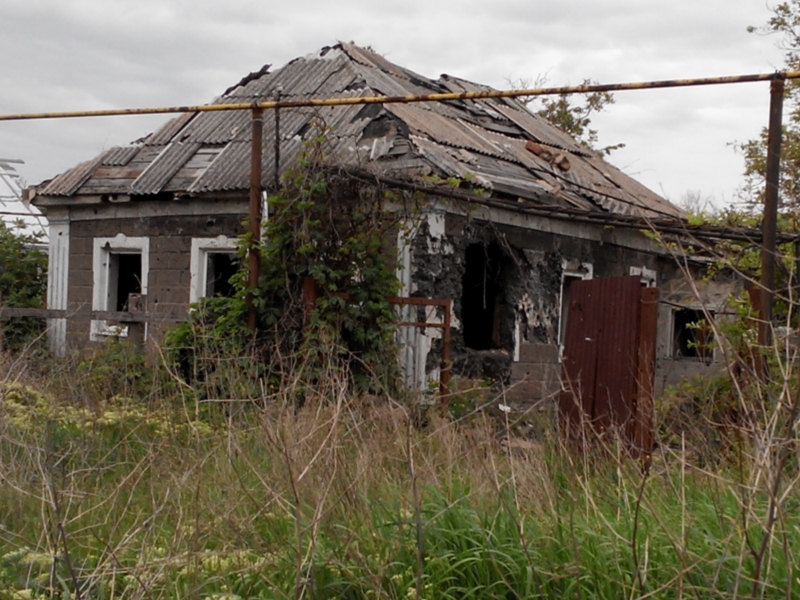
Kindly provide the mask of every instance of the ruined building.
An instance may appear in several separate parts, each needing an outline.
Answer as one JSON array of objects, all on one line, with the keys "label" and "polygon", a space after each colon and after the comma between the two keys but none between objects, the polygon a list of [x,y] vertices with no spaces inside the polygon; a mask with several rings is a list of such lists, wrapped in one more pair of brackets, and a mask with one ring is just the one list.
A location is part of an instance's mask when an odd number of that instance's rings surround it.
[{"label": "ruined building", "polygon": [[[323,129],[332,162],[371,173],[384,184],[453,191],[430,192],[423,212],[393,239],[401,296],[452,299],[452,361],[455,374],[499,378],[516,398],[532,401],[557,394],[571,307],[568,292],[578,282],[624,276],[636,278],[636,287],[656,287],[670,302],[657,305],[656,386],[685,373],[702,372],[709,360],[690,339],[693,324],[704,317],[698,300],[680,289],[684,282],[674,259],[640,231],[650,223],[678,223],[681,211],[510,98],[404,104],[400,103],[281,109],[279,129],[267,111],[263,135],[262,180],[268,193],[274,184],[276,136],[281,170],[291,166],[308,137]],[[247,214],[251,135],[249,111],[183,113],[146,138],[105,153],[29,190],[28,196],[50,221],[49,308],[76,311],[89,306],[96,311],[122,311],[131,293],[144,295],[151,319],[147,335],[153,337],[160,325],[185,318],[188,304],[210,294],[226,293],[227,277],[236,267],[232,252]],[[419,95],[442,92],[482,91],[490,88],[446,75],[433,80],[394,64],[371,51],[343,42],[273,70],[267,67],[241,80],[213,102],[224,103],[339,97]],[[421,387],[438,374],[442,329],[417,328],[404,334],[404,358],[408,382]],[[58,351],[126,334],[123,326],[98,319],[73,317],[51,321],[51,345]],[[607,309],[629,314],[631,308],[610,294]],[[612,314],[604,336],[629,326]],[[722,301],[722,292],[710,288],[705,299],[710,307]],[[458,189],[434,183],[450,177],[463,182]],[[441,319],[432,313],[421,318]]]}]

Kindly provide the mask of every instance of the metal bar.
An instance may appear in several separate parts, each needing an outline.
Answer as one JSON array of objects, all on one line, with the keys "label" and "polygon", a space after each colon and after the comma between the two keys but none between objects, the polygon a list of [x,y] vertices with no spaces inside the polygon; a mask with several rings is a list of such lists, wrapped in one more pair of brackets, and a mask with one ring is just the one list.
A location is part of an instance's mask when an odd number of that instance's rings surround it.
[{"label": "metal bar", "polygon": [[451,358],[450,354],[451,348],[451,319],[452,301],[448,299],[445,307],[444,314],[443,342],[442,353],[442,361],[440,371],[440,385],[441,409],[444,416],[446,416],[449,409],[451,369]]},{"label": "metal bar", "polygon": [[248,325],[254,332],[257,327],[258,316],[255,304],[255,296],[259,283],[260,261],[260,237],[262,216],[261,199],[261,178],[263,119],[263,110],[259,108],[252,108],[252,129],[249,208],[248,213],[249,238],[248,253],[248,290],[246,298],[248,309]]},{"label": "metal bar", "polygon": [[547,95],[582,94],[597,92],[611,92],[635,90],[673,88],[771,81],[778,79],[800,79],[800,71],[781,72],[718,77],[604,84],[511,90],[490,90],[477,92],[443,93],[402,96],[383,96],[290,100],[277,100],[258,102],[177,106],[169,107],[113,109],[85,111],[69,111],[38,113],[25,113],[0,115],[0,121],[137,115],[241,110],[313,107],[376,104],[431,102],[477,99],[526,97]]},{"label": "metal bar", "polygon": [[31,217],[36,218],[40,218],[43,216],[36,213],[26,212],[0,211],[0,215],[7,216]]},{"label": "metal bar", "polygon": [[31,308],[16,308],[2,307],[0,310],[0,318],[22,318],[26,317],[47,319],[54,318],[66,318],[68,315],[67,310]]},{"label": "metal bar", "polygon": [[780,180],[780,157],[782,137],[782,116],[785,85],[783,79],[774,79],[771,84],[770,105],[767,152],[766,181],[762,227],[763,237],[761,259],[761,299],[758,335],[758,343],[762,348],[771,345],[771,332],[772,308],[774,297],[774,288],[777,222]]},{"label": "metal bar", "polygon": [[[276,107],[274,117],[275,132],[274,133],[274,185],[276,195],[280,189],[280,109]],[[280,93],[279,91],[276,98],[280,99]]]},{"label": "metal bar", "polygon": [[406,305],[437,306],[447,306],[451,301],[448,299],[433,298],[413,297],[404,297],[390,296],[385,299],[391,304]]},{"label": "metal bar", "polygon": [[186,321],[187,317],[183,316],[179,317],[155,313],[119,311],[103,311],[82,309],[74,311],[62,309],[26,308],[16,307],[1,307],[0,312],[0,319],[15,318],[26,318],[55,319],[62,318],[90,320],[103,320],[124,323],[143,323],[147,322],[164,323],[180,323]]}]

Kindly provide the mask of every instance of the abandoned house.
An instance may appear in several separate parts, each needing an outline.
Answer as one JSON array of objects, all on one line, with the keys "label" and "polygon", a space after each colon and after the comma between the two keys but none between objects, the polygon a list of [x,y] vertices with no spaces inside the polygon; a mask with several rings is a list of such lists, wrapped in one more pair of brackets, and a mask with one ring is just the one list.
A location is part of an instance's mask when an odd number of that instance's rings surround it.
[{"label": "abandoned house", "polygon": [[[491,98],[430,102],[281,108],[278,132],[270,111],[264,113],[262,179],[266,193],[274,188],[276,161],[281,171],[293,164],[305,141],[322,124],[334,163],[362,168],[389,185],[413,185],[429,192],[425,210],[393,239],[401,295],[452,300],[452,362],[454,374],[500,378],[509,389],[509,398],[528,402],[556,395],[560,389],[561,359],[576,304],[569,302],[571,289],[589,280],[633,282],[584,299],[603,306],[608,318],[606,335],[617,337],[637,326],[639,289],[655,289],[663,300],[651,315],[656,389],[684,374],[702,373],[713,357],[693,337],[696,324],[723,302],[726,289],[710,286],[699,297],[687,291],[683,274],[672,256],[641,232],[649,221],[679,223],[683,212],[512,99]],[[58,352],[126,334],[124,326],[86,316],[79,310],[123,311],[131,294],[142,294],[150,316],[148,337],[156,337],[159,325],[184,319],[189,305],[204,296],[229,293],[228,277],[237,267],[233,248],[247,215],[251,140],[250,111],[183,113],[152,134],[125,147],[112,148],[93,159],[28,190],[28,198],[50,221],[49,307],[75,316],[50,322],[50,345]],[[239,103],[275,99],[424,95],[429,93],[483,91],[491,89],[446,74],[433,81],[354,44],[340,43],[272,70],[267,66],[227,90],[215,103]],[[442,329],[415,327],[402,330],[403,360],[409,385],[424,386],[438,375]],[[609,369],[601,360],[619,361],[617,355],[599,350],[598,374]],[[454,177],[464,183],[458,190],[430,182]],[[441,320],[441,309],[423,309],[425,321]],[[581,320],[601,318],[583,306]]]}]

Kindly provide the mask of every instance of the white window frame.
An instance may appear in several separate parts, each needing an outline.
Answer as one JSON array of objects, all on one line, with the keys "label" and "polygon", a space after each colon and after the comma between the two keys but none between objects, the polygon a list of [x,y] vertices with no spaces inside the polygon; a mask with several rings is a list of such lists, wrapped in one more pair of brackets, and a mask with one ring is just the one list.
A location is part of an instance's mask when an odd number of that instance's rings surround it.
[{"label": "white window frame", "polygon": [[238,238],[221,235],[214,238],[192,238],[191,243],[190,274],[190,304],[196,303],[206,296],[207,283],[208,255],[212,253],[237,253]]},{"label": "white window frame", "polygon": [[640,267],[631,266],[629,269],[629,275],[634,276],[639,276],[642,283],[645,287],[657,287],[657,272],[644,266]]},{"label": "white window frame", "polygon": [[[108,311],[110,272],[110,255],[115,254],[141,254],[141,295],[147,295],[149,272],[149,237],[128,237],[122,233],[112,238],[106,237],[94,238],[93,249],[93,290],[92,309],[98,311]],[[127,337],[128,331],[127,326],[111,325],[107,320],[92,320],[90,328],[90,340],[95,341],[101,341],[111,336],[116,337]]]}]

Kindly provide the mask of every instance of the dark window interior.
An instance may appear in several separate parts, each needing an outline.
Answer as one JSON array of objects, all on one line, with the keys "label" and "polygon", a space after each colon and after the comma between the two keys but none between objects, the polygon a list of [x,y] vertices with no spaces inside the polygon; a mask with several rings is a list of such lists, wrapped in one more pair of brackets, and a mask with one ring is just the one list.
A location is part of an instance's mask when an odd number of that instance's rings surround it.
[{"label": "dark window interior", "polygon": [[679,309],[674,312],[673,331],[673,355],[677,358],[694,358],[709,361],[712,355],[711,343],[713,339],[712,330],[703,310],[687,309]]},{"label": "dark window interior", "polygon": [[233,297],[235,294],[235,289],[230,280],[239,271],[239,261],[237,256],[232,253],[207,253],[207,260],[206,287],[206,297],[213,297],[217,296],[226,297]]},{"label": "dark window interior", "polygon": [[141,254],[129,254],[112,254],[110,267],[112,271],[110,279],[112,283],[116,277],[116,292],[111,296],[115,303],[113,310],[120,311],[124,311],[128,309],[128,299],[130,294],[141,294],[141,283],[142,267]]},{"label": "dark window interior", "polygon": [[511,339],[511,332],[504,331],[504,313],[508,312],[505,305],[505,279],[508,275],[510,262],[496,243],[492,242],[488,246],[478,243],[467,246],[465,257],[465,270],[462,281],[461,316],[465,346],[477,350],[484,350],[502,348],[508,345]]}]

